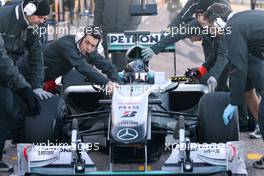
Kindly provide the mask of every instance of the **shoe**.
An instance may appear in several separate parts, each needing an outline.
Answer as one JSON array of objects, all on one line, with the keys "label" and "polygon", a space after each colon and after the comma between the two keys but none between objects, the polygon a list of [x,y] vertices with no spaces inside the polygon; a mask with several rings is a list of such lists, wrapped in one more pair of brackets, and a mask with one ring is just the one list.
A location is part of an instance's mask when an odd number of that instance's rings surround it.
[{"label": "shoe", "polygon": [[253,166],[258,169],[264,169],[264,157],[261,157],[260,160],[253,162]]},{"label": "shoe", "polygon": [[10,164],[5,163],[2,161],[0,161],[0,172],[13,172],[14,169],[13,166],[9,165]]},{"label": "shoe", "polygon": [[256,127],[254,131],[255,132],[250,133],[249,136],[250,139],[258,139],[262,138],[262,136],[260,132],[259,126],[257,124]]},{"label": "shoe", "polygon": [[92,18],[94,17],[94,14],[92,13],[88,13],[88,16]]}]

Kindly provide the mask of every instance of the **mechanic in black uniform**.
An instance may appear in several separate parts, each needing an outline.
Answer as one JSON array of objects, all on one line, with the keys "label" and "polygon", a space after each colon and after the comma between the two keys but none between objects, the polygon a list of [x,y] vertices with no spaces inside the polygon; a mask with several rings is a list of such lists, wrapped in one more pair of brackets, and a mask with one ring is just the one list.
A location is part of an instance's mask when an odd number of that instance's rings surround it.
[{"label": "mechanic in black uniform", "polygon": [[[224,122],[226,125],[230,121],[237,106],[243,103],[245,97],[251,112],[255,111],[255,117],[258,122],[263,139],[264,137],[264,62],[264,24],[259,22],[264,18],[264,12],[257,10],[250,10],[237,13],[234,12],[226,6],[222,4],[217,3],[208,8],[204,18],[206,19],[209,27],[214,27],[214,24],[219,23],[224,24],[226,29],[231,29],[231,33],[227,37],[228,57],[231,67],[230,81],[231,97],[231,102],[226,108],[223,115]],[[264,158],[262,157],[260,161],[255,162],[253,166],[264,169]],[[260,102],[256,95],[255,88],[262,98]],[[251,92],[251,96],[244,96],[245,92]]]},{"label": "mechanic in black uniform", "polygon": [[[215,90],[221,90],[225,89],[228,76],[228,69],[226,68],[227,62],[226,55],[225,40],[225,36],[215,38],[206,35],[202,35],[203,41],[202,43],[204,50],[205,58],[205,62],[200,68],[189,70],[199,74],[195,74],[197,78],[201,78],[202,83],[207,84],[210,92],[213,92],[216,87],[218,88]],[[223,3],[228,4],[228,2],[224,0],[189,0],[181,11],[169,26],[172,27],[180,28],[180,26],[186,26],[190,28],[194,27],[202,29],[203,23],[202,19],[203,14],[209,6],[215,2],[219,2]],[[149,48],[143,49],[142,54],[144,59],[148,60],[156,54],[160,52],[168,46],[180,40],[188,37],[192,38],[196,35],[201,36],[201,34],[194,32],[194,34],[190,33],[183,34],[181,33],[174,34],[170,34],[161,39],[162,40]],[[197,20],[192,16],[196,13]],[[218,86],[217,85],[217,80],[219,81]]]},{"label": "mechanic in black uniform", "polygon": [[[89,26],[84,29],[84,34],[78,33],[76,36],[72,35],[67,35],[60,38],[52,42],[45,45],[44,50],[45,79],[45,81],[51,82],[58,77],[66,74],[74,68],[79,72],[88,78],[89,81],[102,86],[104,85],[109,86],[109,90],[110,89],[117,85],[120,81],[118,74],[116,70],[112,64],[106,59],[99,54],[96,49],[101,39],[101,32],[99,27]],[[93,66],[93,65],[107,75],[107,77],[97,71]],[[45,89],[47,82],[44,86]]]},{"label": "mechanic in black uniform", "polygon": [[[24,115],[31,116],[35,116],[39,114],[40,108],[37,98],[49,98],[51,94],[42,90],[43,75],[43,62],[42,47],[39,41],[39,34],[34,33],[33,26],[36,27],[42,23],[43,23],[50,11],[49,2],[48,0],[37,1],[33,0],[26,0],[17,4],[6,6],[0,8],[0,171],[10,171],[14,168],[2,161],[2,153],[6,140],[13,128],[22,122],[21,120]],[[27,70],[30,74],[25,77],[26,73],[22,72],[24,65],[16,63],[23,58],[27,58],[29,65],[29,69]]]}]

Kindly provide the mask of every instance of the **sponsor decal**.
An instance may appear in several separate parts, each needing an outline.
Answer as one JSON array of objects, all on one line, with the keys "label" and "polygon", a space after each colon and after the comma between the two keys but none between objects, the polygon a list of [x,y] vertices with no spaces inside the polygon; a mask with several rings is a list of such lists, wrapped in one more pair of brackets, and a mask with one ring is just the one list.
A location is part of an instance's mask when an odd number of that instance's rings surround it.
[{"label": "sponsor decal", "polygon": [[138,122],[134,121],[131,121],[123,120],[117,124],[120,126],[138,126]]},{"label": "sponsor decal", "polygon": [[124,117],[135,117],[137,113],[137,111],[124,111],[121,117],[121,118]]}]

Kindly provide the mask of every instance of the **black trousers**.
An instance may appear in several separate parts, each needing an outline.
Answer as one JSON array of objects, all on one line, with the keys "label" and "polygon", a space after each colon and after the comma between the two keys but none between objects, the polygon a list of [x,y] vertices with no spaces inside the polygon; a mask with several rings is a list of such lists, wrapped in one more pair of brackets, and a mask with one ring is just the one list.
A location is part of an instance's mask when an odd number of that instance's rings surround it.
[{"label": "black trousers", "polygon": [[[17,131],[18,130],[21,130],[21,126],[23,125],[23,115],[24,117],[26,110],[27,112],[27,106],[23,99],[13,90],[9,88],[0,85],[0,160],[2,160],[2,153],[5,143],[6,140],[10,135],[13,130],[16,130],[16,131],[16,133],[20,135],[19,131]],[[20,72],[27,80],[27,74],[29,77],[27,70],[27,66],[25,63],[26,58],[27,60],[27,55],[23,56],[17,60],[16,64]]]},{"label": "black trousers", "polygon": [[[215,90],[216,91],[225,91],[229,92],[229,90],[227,84],[228,78],[230,74],[230,68],[231,67],[227,66],[226,67],[220,75],[217,81],[217,86]],[[244,103],[239,106],[238,107],[239,119],[239,123],[240,129],[247,128],[248,128],[248,118],[247,120],[248,114],[248,110],[246,102],[244,100]],[[206,85],[207,85],[207,81],[210,75],[208,74],[207,74],[200,79],[199,78],[199,83]]]},{"label": "black trousers", "polygon": [[264,98],[264,73],[263,75],[264,69],[264,60],[262,60],[256,57],[252,56],[248,59],[248,75],[246,87],[246,90],[252,90],[254,87],[261,96],[261,101],[259,107],[258,124],[260,128],[260,131],[262,135],[263,139],[264,139]]},{"label": "black trousers", "polygon": [[[248,59],[248,69],[246,86],[245,91],[249,91],[253,89],[256,89],[256,92],[260,94],[261,94],[262,98],[264,94],[264,73],[263,75],[264,67],[264,61],[254,56],[250,56]],[[244,103],[238,107],[239,113],[240,119],[239,117],[240,126],[249,126],[249,130],[251,128],[248,123],[247,114],[248,116],[247,110],[247,106],[245,100]],[[259,112],[259,113],[259,122],[261,118],[263,122],[264,114],[264,110],[262,114]],[[260,124],[262,123],[258,122],[259,125],[263,132],[264,128],[264,123]],[[264,105],[260,105],[264,103],[262,102],[259,106],[259,111],[261,110],[261,108],[264,109]]]},{"label": "black trousers", "polygon": [[0,160],[2,160],[2,153],[6,139],[10,136],[12,130],[22,125],[23,121],[23,114],[25,114],[26,110],[26,105],[24,101],[15,92],[8,88],[4,87],[0,87]]}]

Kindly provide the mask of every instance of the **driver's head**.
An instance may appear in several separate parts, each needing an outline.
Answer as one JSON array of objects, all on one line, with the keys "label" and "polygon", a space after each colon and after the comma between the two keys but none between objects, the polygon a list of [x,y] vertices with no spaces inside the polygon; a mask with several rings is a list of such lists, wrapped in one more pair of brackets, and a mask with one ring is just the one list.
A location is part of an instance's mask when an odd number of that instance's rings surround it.
[{"label": "driver's head", "polygon": [[126,55],[127,61],[130,62],[137,59],[141,59],[142,60],[141,52],[142,50],[142,46],[133,46],[127,50]]},{"label": "driver's head", "polygon": [[75,42],[79,43],[79,48],[81,52],[84,56],[91,54],[92,52],[96,50],[97,46],[98,46],[102,37],[102,35],[99,27],[95,27],[91,26],[85,28],[84,35],[78,39],[76,39],[77,41]]}]

